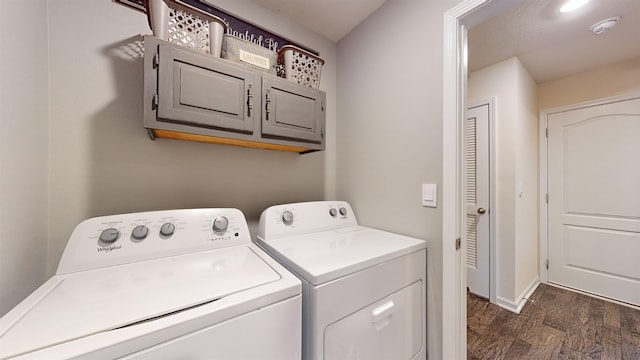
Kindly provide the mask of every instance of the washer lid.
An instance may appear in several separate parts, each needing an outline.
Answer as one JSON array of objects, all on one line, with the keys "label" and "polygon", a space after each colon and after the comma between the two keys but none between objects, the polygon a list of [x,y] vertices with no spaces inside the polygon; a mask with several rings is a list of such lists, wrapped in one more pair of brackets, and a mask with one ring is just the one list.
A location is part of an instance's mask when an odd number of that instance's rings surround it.
[{"label": "washer lid", "polygon": [[422,240],[361,226],[356,226],[330,231],[320,232],[265,241],[259,238],[260,243],[264,244],[271,253],[310,283],[317,285],[345,276],[394,258],[408,254],[426,247],[426,243]]},{"label": "washer lid", "polygon": [[212,251],[106,268],[60,276],[55,276],[46,283],[52,288],[44,295],[36,299],[27,298],[24,302],[29,303],[22,317],[0,335],[0,358],[10,357],[91,335],[159,318],[218,300],[229,295],[279,280],[281,276],[267,264],[246,245]]}]

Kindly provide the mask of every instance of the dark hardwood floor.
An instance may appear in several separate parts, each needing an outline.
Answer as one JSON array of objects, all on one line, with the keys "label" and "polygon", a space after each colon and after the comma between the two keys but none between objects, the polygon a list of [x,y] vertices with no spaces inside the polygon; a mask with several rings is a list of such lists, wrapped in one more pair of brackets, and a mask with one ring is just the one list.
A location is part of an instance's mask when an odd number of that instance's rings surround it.
[{"label": "dark hardwood floor", "polygon": [[528,302],[519,315],[503,309],[471,294],[467,298],[467,344],[469,360],[488,359],[601,359],[640,360],[640,311],[631,308],[551,286],[541,283],[531,297],[532,302]]}]

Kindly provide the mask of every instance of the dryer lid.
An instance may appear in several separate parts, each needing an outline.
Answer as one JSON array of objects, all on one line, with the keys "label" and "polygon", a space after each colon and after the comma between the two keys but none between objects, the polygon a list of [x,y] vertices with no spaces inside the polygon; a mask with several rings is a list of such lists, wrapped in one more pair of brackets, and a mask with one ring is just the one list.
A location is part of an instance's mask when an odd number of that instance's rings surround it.
[{"label": "dryer lid", "polygon": [[88,336],[160,318],[216,301],[227,296],[279,280],[281,276],[247,246],[239,246],[211,251],[119,266],[53,277],[44,286],[50,287],[49,291],[36,299],[31,297],[25,300],[26,308],[23,315],[0,336],[0,359],[25,353]]},{"label": "dryer lid", "polygon": [[288,237],[265,241],[261,239],[258,240],[267,247],[272,254],[311,284],[318,285],[356,272],[378,264],[425,248],[427,244],[422,240],[361,226],[355,226],[335,230]]}]

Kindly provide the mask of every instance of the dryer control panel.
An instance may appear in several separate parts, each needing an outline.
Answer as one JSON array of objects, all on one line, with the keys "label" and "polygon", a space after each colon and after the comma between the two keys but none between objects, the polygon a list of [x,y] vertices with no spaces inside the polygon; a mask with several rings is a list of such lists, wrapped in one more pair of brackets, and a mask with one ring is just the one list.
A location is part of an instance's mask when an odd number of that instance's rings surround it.
[{"label": "dryer control panel", "polygon": [[245,217],[240,210],[227,208],[220,209],[208,208],[206,209],[187,209],[132,213],[91,218],[80,223],[73,232],[64,252],[56,273],[63,274],[167,257],[181,255],[250,243],[251,239]]},{"label": "dryer control panel", "polygon": [[359,225],[349,203],[342,201],[318,201],[316,202],[306,202],[272,206],[261,213],[258,237],[265,239],[271,240],[284,237],[355,226]]}]

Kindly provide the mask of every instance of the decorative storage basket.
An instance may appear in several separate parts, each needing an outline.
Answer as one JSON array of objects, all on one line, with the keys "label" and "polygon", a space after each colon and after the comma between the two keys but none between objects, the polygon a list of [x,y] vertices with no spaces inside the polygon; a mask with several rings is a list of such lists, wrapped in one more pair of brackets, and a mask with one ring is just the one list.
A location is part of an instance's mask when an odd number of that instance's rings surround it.
[{"label": "decorative storage basket", "polygon": [[145,0],[145,5],[147,12],[150,25],[154,35],[159,38],[200,52],[207,53],[220,58],[223,34],[226,31],[227,25],[222,19],[176,0]]},{"label": "decorative storage basket", "polygon": [[278,52],[279,58],[278,56],[279,63],[284,65],[285,78],[288,80],[317,89],[319,88],[322,67],[324,63],[324,60],[305,50],[291,45],[285,45]]},{"label": "decorative storage basket", "polygon": [[264,47],[228,34],[224,34],[221,56],[223,58],[237,63],[248,64],[253,68],[265,71],[276,76],[276,71],[278,58],[278,54],[274,51],[268,49]]}]

